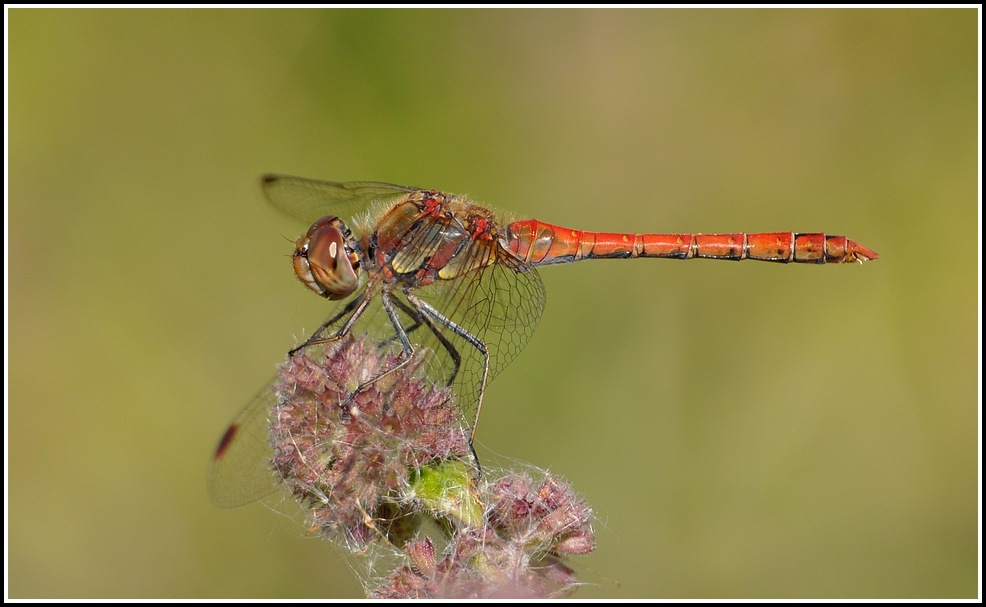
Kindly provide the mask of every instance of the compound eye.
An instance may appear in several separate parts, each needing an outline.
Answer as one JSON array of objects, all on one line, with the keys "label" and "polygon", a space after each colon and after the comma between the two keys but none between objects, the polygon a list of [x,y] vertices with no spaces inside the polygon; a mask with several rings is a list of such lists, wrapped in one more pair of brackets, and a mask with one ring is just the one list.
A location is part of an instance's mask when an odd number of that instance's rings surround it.
[{"label": "compound eye", "polygon": [[359,281],[359,264],[357,255],[347,247],[345,226],[340,219],[334,216],[324,216],[314,223],[305,235],[296,242],[296,248],[293,258],[296,275],[307,286],[323,297],[334,300],[347,297],[357,288]]}]

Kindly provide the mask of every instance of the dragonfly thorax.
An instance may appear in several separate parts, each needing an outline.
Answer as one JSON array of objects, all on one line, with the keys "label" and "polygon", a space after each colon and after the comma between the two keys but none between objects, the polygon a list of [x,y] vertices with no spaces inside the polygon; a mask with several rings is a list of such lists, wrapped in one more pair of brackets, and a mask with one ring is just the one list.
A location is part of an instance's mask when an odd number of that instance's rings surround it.
[{"label": "dragonfly thorax", "polygon": [[324,297],[331,300],[343,299],[353,293],[359,285],[360,271],[360,258],[357,247],[352,239],[351,233],[342,220],[334,216],[325,216],[314,222],[305,235],[296,240],[293,262],[296,275],[307,287]]}]

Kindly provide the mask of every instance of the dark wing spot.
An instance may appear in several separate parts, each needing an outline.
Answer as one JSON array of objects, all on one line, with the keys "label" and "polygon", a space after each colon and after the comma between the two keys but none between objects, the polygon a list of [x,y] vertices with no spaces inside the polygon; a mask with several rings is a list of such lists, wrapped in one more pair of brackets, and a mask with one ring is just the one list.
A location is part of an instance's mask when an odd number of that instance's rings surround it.
[{"label": "dark wing spot", "polygon": [[239,429],[239,424],[231,424],[220,440],[214,455],[214,460],[218,460],[222,458],[232,441],[235,437]]}]

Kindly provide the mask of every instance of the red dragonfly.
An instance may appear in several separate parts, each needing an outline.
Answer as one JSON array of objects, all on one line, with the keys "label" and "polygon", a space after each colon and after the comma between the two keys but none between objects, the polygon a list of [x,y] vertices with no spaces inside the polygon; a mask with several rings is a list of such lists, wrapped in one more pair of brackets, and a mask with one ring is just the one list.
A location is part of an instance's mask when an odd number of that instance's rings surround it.
[{"label": "red dragonfly", "polygon": [[[681,259],[698,258],[820,264],[858,262],[876,259],[878,253],[846,237],[819,233],[640,234],[591,232],[560,227],[533,219],[504,223],[494,212],[465,197],[432,190],[374,182],[339,183],[270,174],[261,180],[267,200],[279,211],[312,225],[295,243],[293,267],[302,283],[326,299],[343,300],[335,313],[291,353],[349,335],[371,334],[398,354],[398,365],[357,386],[353,395],[409,361],[419,351],[428,353],[428,376],[453,386],[473,438],[486,386],[527,344],[542,314],[546,296],[536,267],[587,259],[651,257]],[[213,498],[219,505],[229,507],[251,502],[273,491],[266,414],[276,399],[269,385],[248,404],[222,437],[214,456],[211,483]]]}]

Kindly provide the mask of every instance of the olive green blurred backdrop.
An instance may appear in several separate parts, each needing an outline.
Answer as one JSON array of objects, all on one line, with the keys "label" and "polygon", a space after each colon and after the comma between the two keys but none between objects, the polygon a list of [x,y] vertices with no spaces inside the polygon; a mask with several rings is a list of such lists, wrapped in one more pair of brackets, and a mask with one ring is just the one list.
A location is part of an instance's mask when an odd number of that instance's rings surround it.
[{"label": "olive green blurred backdrop", "polygon": [[544,269],[548,300],[542,324],[525,352],[491,385],[479,434],[484,461],[507,465],[516,458],[568,478],[597,511],[598,551],[575,561],[588,585],[578,597],[974,597],[977,592],[977,14],[975,10],[818,10],[76,11],[18,9],[9,16],[9,592],[12,597],[358,597],[361,587],[337,547],[305,536],[302,525],[257,505],[225,511],[211,505],[205,487],[210,451],[227,423],[328,308],[292,277],[289,243],[302,229],[264,206],[257,178],[268,170],[335,180],[372,179],[447,189],[524,216],[590,229],[649,231],[824,231],[848,235],[881,252],[879,262],[842,267],[661,260],[605,261]]}]

